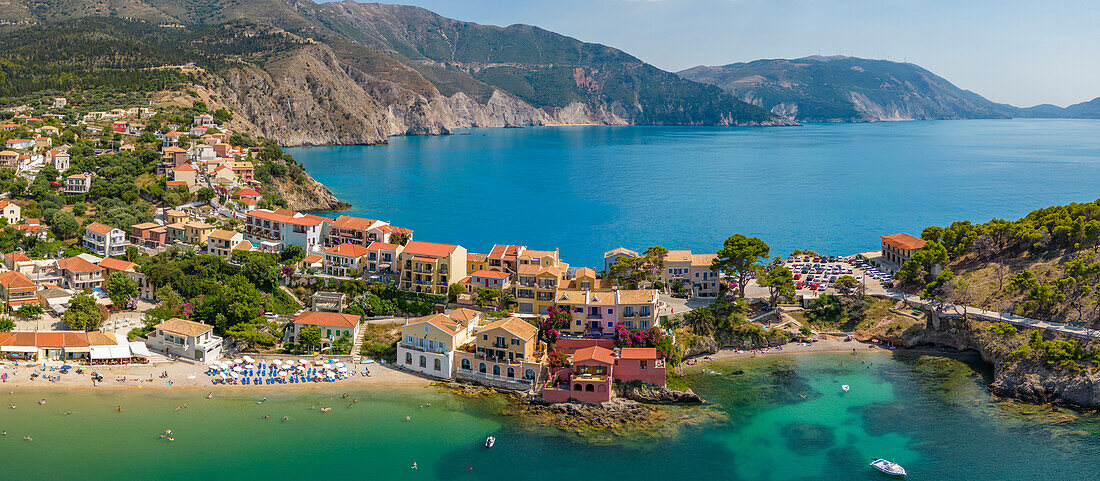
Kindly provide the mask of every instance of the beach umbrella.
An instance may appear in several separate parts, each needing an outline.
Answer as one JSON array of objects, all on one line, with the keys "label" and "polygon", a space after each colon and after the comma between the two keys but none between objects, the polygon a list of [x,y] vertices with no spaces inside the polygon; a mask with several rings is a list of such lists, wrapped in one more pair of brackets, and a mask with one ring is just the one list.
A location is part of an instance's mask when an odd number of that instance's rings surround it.
[{"label": "beach umbrella", "polygon": [[325,364],[324,366],[323,364],[323,369],[327,371],[333,369],[333,366],[329,364]]},{"label": "beach umbrella", "polygon": [[346,367],[341,367],[337,370],[339,370],[339,372],[344,373],[348,372],[348,368]]},{"label": "beach umbrella", "polygon": [[337,362],[339,363],[336,363],[336,367],[340,368],[345,367],[345,364],[341,362]]},{"label": "beach umbrella", "polygon": [[222,372],[218,374],[220,375],[220,377],[224,379],[227,377],[226,373]]},{"label": "beach umbrella", "polygon": [[304,365],[308,365],[308,360],[304,359],[299,359],[298,361],[299,363]]},{"label": "beach umbrella", "polygon": [[278,365],[277,366],[282,364],[282,361],[278,359],[276,359],[271,362],[276,365]]},{"label": "beach umbrella", "polygon": [[243,356],[243,358],[246,362],[251,363],[255,362],[254,361],[252,357],[245,355],[247,356]]},{"label": "beach umbrella", "polygon": [[230,375],[233,378],[238,378],[239,376],[240,375],[236,372],[231,372]]},{"label": "beach umbrella", "polygon": [[235,358],[233,362],[237,364],[243,363],[244,362],[243,359],[239,358]]},{"label": "beach umbrella", "polygon": [[239,366],[234,366],[232,369],[233,372],[238,372],[242,370],[243,369],[242,367],[238,365]]}]

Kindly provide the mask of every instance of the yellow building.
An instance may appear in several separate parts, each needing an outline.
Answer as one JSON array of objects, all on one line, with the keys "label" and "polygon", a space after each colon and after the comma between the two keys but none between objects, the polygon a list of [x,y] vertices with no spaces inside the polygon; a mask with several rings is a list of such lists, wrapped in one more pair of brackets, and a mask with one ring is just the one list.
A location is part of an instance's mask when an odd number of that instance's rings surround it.
[{"label": "yellow building", "polygon": [[537,340],[537,329],[529,323],[515,317],[510,317],[486,324],[476,331],[471,350],[460,350],[455,353],[455,360],[458,366],[454,377],[501,387],[526,390],[532,388],[542,376],[543,361],[546,353],[545,344]]},{"label": "yellow building", "polygon": [[467,253],[467,272],[470,273],[482,270],[488,270],[488,255],[479,253]]},{"label": "yellow building", "polygon": [[554,266],[544,267],[536,264],[519,265],[515,284],[516,288],[517,313],[546,315],[550,306],[554,304],[554,296],[559,286],[564,280],[564,272],[561,268]]},{"label": "yellow building", "polygon": [[215,230],[215,226],[201,222],[188,220],[190,221],[178,222],[167,226],[167,235],[169,242],[175,241],[185,244],[202,246],[206,247],[209,235]]},{"label": "yellow building", "polygon": [[442,244],[419,241],[409,241],[399,255],[400,282],[398,288],[410,292],[420,292],[437,295],[447,295],[450,283],[456,283],[467,276],[467,250],[459,245]]},{"label": "yellow building", "polygon": [[406,369],[439,378],[452,378],[454,371],[454,359],[457,348],[471,341],[473,331],[480,316],[478,312],[467,309],[459,309],[449,315],[435,314],[410,320],[401,330],[402,334],[397,346],[397,358],[400,366]]}]

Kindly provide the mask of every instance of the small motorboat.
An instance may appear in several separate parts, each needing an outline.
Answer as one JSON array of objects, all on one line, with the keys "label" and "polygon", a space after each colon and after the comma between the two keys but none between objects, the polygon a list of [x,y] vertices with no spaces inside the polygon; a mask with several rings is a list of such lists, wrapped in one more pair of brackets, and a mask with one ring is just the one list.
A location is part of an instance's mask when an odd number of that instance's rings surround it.
[{"label": "small motorboat", "polygon": [[492,449],[495,444],[496,439],[492,436],[488,436],[485,442],[485,447],[488,449]]},{"label": "small motorboat", "polygon": [[874,468],[886,474],[894,476],[907,476],[906,470],[903,467],[896,463],[879,458],[874,460],[869,464]]},{"label": "small motorboat", "polygon": [[848,392],[850,390],[850,386],[846,384],[844,385],[842,385],[842,389],[844,392]]}]

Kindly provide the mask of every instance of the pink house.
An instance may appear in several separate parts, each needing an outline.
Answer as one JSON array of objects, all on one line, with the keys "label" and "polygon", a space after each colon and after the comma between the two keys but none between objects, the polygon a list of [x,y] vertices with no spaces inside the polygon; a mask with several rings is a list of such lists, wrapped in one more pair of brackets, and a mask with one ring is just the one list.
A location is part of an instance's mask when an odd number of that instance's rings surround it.
[{"label": "pink house", "polygon": [[582,402],[591,403],[597,403],[609,401],[612,395],[612,373],[615,363],[612,350],[598,346],[591,346],[582,348],[573,353],[570,360],[572,366],[552,372],[548,383],[541,392],[543,399],[550,402],[565,402],[571,399]]},{"label": "pink house", "polygon": [[625,382],[636,380],[659,386],[665,386],[666,372],[664,360],[659,359],[655,348],[622,348],[615,362],[613,378]]},{"label": "pink house", "polygon": [[131,226],[131,243],[137,245],[149,248],[155,248],[165,244],[167,241],[167,230],[165,226],[154,223],[142,223]]}]

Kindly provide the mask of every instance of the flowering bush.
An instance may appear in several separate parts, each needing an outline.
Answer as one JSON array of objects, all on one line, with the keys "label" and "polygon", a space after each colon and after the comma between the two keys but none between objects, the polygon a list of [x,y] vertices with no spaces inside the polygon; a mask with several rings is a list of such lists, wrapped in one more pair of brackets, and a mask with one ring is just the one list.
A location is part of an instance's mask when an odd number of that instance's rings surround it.
[{"label": "flowering bush", "polygon": [[569,358],[565,354],[558,352],[553,352],[548,356],[549,362],[550,367],[569,367],[570,365]]}]

